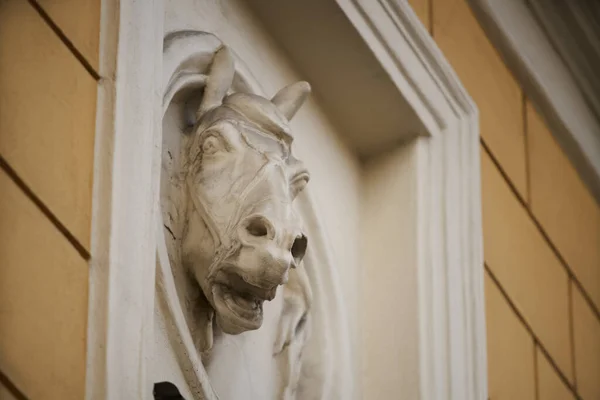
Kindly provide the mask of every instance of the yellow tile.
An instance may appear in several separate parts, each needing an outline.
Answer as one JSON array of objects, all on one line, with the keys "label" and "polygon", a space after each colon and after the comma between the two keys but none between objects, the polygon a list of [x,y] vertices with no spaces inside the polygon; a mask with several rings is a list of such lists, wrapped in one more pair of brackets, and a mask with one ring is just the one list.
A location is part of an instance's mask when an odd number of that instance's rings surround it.
[{"label": "yellow tile", "polygon": [[469,9],[466,0],[433,0],[433,33],[436,42],[447,58],[480,110],[480,131],[483,138],[501,164],[522,197],[526,199],[526,160],[523,121],[522,92],[519,86],[487,38]]},{"label": "yellow tile", "polygon": [[538,383],[539,396],[537,400],[574,400],[576,399],[569,389],[560,378],[558,374],[553,368],[548,360],[538,348],[536,352],[537,361]]},{"label": "yellow tile", "polygon": [[88,298],[88,265],[62,235],[10,179],[0,169],[0,368],[30,399],[84,399],[87,310]]},{"label": "yellow tile", "polygon": [[509,306],[499,290],[487,273],[485,279],[488,361],[488,382],[490,399],[535,400],[534,344],[533,339]]},{"label": "yellow tile", "polygon": [[99,53],[100,11],[100,0],[37,0],[38,4],[42,7],[52,20],[69,39],[90,64],[98,73]]},{"label": "yellow tile", "polygon": [[566,375],[571,379],[572,375],[569,323],[568,290],[568,275],[549,247],[523,207],[518,201],[487,154],[482,149],[482,186],[484,249],[484,255],[486,262],[535,333]]},{"label": "yellow tile", "polygon": [[85,247],[89,248],[96,97],[96,83],[30,5],[25,1],[9,1],[0,1],[0,153],[12,166],[20,176]]},{"label": "yellow tile", "polygon": [[415,12],[423,24],[429,32],[430,26],[430,0],[408,0],[408,2]]},{"label": "yellow tile", "polygon": [[531,203],[532,211],[577,277],[598,307],[600,307],[600,208],[579,177],[576,171],[532,105],[528,103],[527,114],[530,163]]},{"label": "yellow tile", "polygon": [[575,368],[577,376],[577,388],[579,393],[585,400],[600,399],[600,321],[592,311],[577,288],[573,285],[573,312],[575,355]]}]

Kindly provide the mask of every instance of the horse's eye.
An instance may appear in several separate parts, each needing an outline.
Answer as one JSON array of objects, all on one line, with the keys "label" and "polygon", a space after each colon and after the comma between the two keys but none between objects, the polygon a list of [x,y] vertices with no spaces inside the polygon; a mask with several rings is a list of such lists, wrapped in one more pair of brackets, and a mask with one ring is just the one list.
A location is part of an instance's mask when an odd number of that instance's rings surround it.
[{"label": "horse's eye", "polygon": [[202,145],[202,148],[203,154],[208,155],[214,154],[224,149],[223,143],[222,142],[218,137],[214,136],[208,136],[204,141]]},{"label": "horse's eye", "polygon": [[309,180],[309,176],[308,173],[303,173],[293,179],[291,183],[291,194],[294,199],[306,186]]}]

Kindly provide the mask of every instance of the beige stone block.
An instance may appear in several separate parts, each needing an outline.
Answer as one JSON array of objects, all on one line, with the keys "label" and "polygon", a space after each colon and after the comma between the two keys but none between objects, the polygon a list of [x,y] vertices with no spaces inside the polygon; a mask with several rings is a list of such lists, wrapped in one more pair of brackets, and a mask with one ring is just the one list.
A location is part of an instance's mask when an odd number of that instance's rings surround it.
[{"label": "beige stone block", "polygon": [[4,171],[0,171],[0,369],[31,399],[84,399],[87,312],[88,298],[88,265],[65,238],[9,178]]},{"label": "beige stone block", "polygon": [[37,0],[38,4],[42,7],[52,20],[67,37],[84,57],[96,72],[98,72],[99,56],[100,16],[100,0]]},{"label": "beige stone block", "polygon": [[576,398],[560,378],[558,374],[549,361],[541,351],[537,348],[536,353],[537,360],[538,388],[539,393],[538,400],[575,400]]},{"label": "beige stone block", "polygon": [[34,192],[81,243],[89,249],[90,234],[96,97],[97,84],[27,1],[6,1],[0,1],[0,153]]},{"label": "beige stone block", "polygon": [[534,342],[525,327],[512,310],[491,278],[486,273],[485,278],[485,285],[488,361],[488,386],[490,399],[512,399],[535,400]]},{"label": "beige stone block", "polygon": [[532,105],[527,103],[527,118],[530,164],[531,204],[532,211],[571,269],[595,303],[600,309],[600,208],[579,177],[576,171]]},{"label": "beige stone block", "polygon": [[571,361],[568,294],[568,275],[527,213],[487,154],[482,149],[482,194],[484,249],[484,256],[487,264],[532,329],[569,379],[573,377]]},{"label": "beige stone block", "polygon": [[480,112],[480,133],[523,198],[527,197],[525,141],[523,123],[522,91],[472,14],[466,0],[433,0],[433,34],[436,42],[456,72],[470,95],[476,103]]},{"label": "beige stone block", "polygon": [[575,369],[577,376],[577,387],[578,391],[584,400],[600,399],[600,321],[589,306],[585,300],[579,289],[573,286],[573,313],[575,356]]}]

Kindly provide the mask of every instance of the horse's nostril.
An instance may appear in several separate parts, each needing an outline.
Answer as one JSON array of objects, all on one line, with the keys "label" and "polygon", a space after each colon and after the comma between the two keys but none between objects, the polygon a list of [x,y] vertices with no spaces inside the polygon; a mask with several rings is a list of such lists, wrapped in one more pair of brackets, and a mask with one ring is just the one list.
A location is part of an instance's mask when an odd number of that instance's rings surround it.
[{"label": "horse's nostril", "polygon": [[307,248],[307,238],[303,233],[295,239],[291,248],[291,253],[295,261],[295,264],[298,265],[304,256]]},{"label": "horse's nostril", "polygon": [[247,232],[251,235],[257,237],[262,237],[267,236],[269,232],[268,223],[261,217],[254,217],[247,223],[246,228]]}]

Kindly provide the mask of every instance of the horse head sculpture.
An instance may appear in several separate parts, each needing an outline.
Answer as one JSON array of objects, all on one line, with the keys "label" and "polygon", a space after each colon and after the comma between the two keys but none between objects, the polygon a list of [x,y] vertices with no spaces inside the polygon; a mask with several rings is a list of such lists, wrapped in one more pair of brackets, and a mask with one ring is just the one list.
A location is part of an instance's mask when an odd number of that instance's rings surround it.
[{"label": "horse head sculpture", "polygon": [[298,267],[307,249],[307,238],[302,231],[300,221],[292,207],[293,200],[308,182],[309,176],[302,163],[291,155],[292,136],[288,124],[311,91],[307,82],[299,82],[283,89],[270,100],[254,94],[238,93],[227,95],[234,76],[234,59],[227,47],[222,47],[214,57],[204,90],[202,101],[196,113],[196,123],[185,147],[184,184],[184,198],[187,203],[181,250],[183,264],[197,282],[210,305],[214,310],[217,323],[225,333],[235,334],[260,328],[263,317],[263,303],[274,298],[278,287],[287,282],[290,268]]}]

